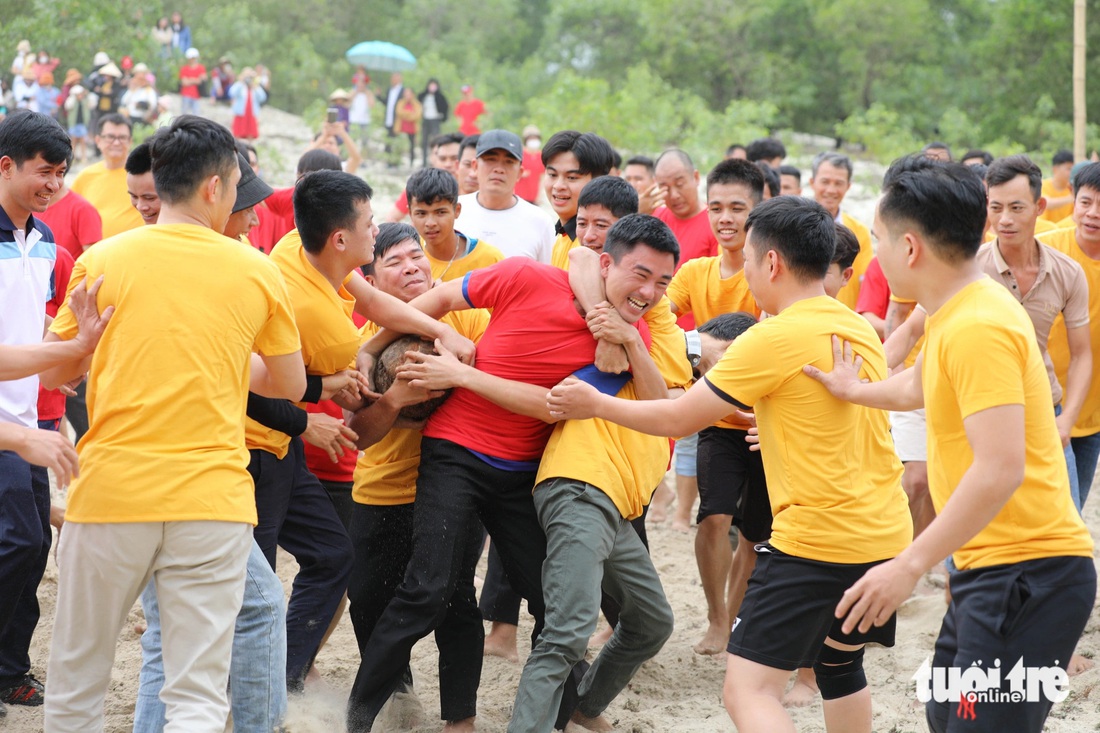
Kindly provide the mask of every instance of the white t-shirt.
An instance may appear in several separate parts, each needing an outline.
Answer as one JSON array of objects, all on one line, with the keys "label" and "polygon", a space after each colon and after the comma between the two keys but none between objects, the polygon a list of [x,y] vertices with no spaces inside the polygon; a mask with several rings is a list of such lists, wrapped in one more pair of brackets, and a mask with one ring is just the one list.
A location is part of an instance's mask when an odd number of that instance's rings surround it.
[{"label": "white t-shirt", "polygon": [[349,123],[359,125],[369,125],[371,121],[371,112],[370,99],[367,93],[363,92],[357,92],[352,99],[349,109]]},{"label": "white t-shirt", "polygon": [[491,210],[480,206],[476,192],[458,197],[463,210],[455,223],[455,229],[471,237],[490,242],[500,250],[505,257],[524,256],[549,265],[555,237],[554,218],[547,212],[516,196],[516,203],[510,208],[502,210]]}]

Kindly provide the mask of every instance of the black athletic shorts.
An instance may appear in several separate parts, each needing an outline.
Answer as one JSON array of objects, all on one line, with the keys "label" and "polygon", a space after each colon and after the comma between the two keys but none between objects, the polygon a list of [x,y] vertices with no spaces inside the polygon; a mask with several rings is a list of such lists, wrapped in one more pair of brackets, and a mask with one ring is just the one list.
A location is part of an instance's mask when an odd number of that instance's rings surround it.
[{"label": "black athletic shorts", "polygon": [[836,607],[844,593],[871,568],[885,561],[860,564],[839,564],[816,561],[785,554],[766,544],[757,544],[756,561],[738,617],[735,621],[727,649],[730,653],[772,668],[787,670],[813,666],[826,637],[847,645],[874,643],[889,647],[895,644],[896,614],[884,625],[862,633],[857,629],[847,635],[841,631],[842,619],[835,618]]},{"label": "black athletic shorts", "polygon": [[699,432],[697,460],[700,503],[697,518],[697,524],[706,517],[720,514],[733,516],[733,523],[750,542],[765,542],[771,535],[772,515],[760,451],[750,451],[750,444],[745,441],[746,431],[710,426]]}]

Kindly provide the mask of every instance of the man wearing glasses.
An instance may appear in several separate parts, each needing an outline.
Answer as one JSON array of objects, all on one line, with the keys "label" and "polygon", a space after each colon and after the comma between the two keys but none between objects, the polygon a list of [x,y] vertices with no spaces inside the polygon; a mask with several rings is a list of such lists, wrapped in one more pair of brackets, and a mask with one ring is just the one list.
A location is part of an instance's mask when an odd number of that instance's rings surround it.
[{"label": "man wearing glasses", "polygon": [[142,217],[132,205],[128,193],[125,166],[132,139],[130,121],[121,115],[114,113],[99,117],[94,143],[102,153],[103,160],[88,167],[77,176],[71,186],[72,190],[83,196],[96,208],[102,220],[104,239],[143,225]]}]

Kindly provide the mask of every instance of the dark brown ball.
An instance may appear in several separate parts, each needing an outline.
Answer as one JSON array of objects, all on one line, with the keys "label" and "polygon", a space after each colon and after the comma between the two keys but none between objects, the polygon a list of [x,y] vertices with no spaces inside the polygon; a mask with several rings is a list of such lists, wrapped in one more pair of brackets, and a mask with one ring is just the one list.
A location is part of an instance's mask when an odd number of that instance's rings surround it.
[{"label": "dark brown ball", "polygon": [[[383,394],[394,382],[397,368],[408,360],[405,355],[407,351],[418,351],[424,354],[437,354],[434,344],[416,335],[407,335],[398,339],[385,348],[375,364],[373,375],[375,391]],[[417,404],[404,406],[399,416],[412,421],[425,421],[449,395],[452,390],[447,390],[443,395]]]}]

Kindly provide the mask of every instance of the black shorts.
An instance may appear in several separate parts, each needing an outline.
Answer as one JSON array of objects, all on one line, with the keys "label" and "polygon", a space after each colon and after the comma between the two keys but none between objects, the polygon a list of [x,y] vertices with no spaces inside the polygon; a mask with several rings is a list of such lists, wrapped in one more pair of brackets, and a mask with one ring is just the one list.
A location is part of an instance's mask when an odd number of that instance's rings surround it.
[{"label": "black shorts", "polygon": [[772,514],[760,451],[750,451],[750,444],[745,441],[746,431],[710,426],[699,432],[697,460],[698,487],[700,499],[697,523],[712,515],[730,515],[745,538],[752,542],[764,542],[771,536]]},{"label": "black shorts", "polygon": [[885,624],[863,633],[856,629],[848,635],[841,631],[842,619],[835,618],[836,607],[844,593],[868,570],[884,561],[861,564],[839,564],[816,561],[785,554],[766,544],[756,545],[756,561],[738,617],[735,621],[727,649],[730,653],[775,669],[792,670],[813,665],[827,637],[843,644],[854,645],[874,643],[889,647],[895,644],[896,614]]},{"label": "black shorts", "polygon": [[[1059,667],[1065,669],[1093,608],[1096,592],[1096,573],[1092,557],[1053,557],[955,572],[951,576],[952,601],[945,615],[935,647],[931,670],[957,668],[964,671],[975,664],[986,671],[1000,665],[1001,692],[1011,693],[1010,672],[1022,658],[1023,667]],[[1053,704],[1041,693],[1038,700],[1010,700],[1006,693],[993,700],[974,699],[968,706],[957,700],[930,700],[925,704],[928,723],[931,731],[1014,731],[1039,733]]]}]

